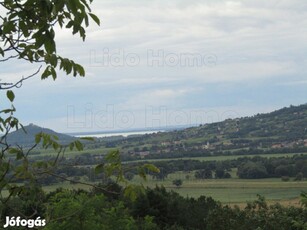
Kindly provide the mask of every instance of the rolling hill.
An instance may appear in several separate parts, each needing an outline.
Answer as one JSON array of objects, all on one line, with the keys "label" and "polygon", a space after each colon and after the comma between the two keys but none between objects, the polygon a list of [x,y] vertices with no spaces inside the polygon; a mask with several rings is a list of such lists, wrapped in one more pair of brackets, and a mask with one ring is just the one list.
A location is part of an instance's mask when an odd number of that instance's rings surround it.
[{"label": "rolling hill", "polygon": [[245,117],[225,120],[225,121],[207,124],[203,124],[196,127],[192,127],[181,130],[176,130],[169,132],[161,132],[122,139],[105,143],[106,146],[118,148],[129,155],[154,157],[169,156],[196,156],[230,154],[254,154],[266,152],[284,152],[303,151],[307,150],[307,103],[299,106],[292,106],[280,109],[269,113],[259,114],[249,117]]},{"label": "rolling hill", "polygon": [[26,147],[32,146],[35,142],[35,135],[41,132],[51,135],[55,135],[59,138],[59,142],[63,144],[68,143],[76,139],[77,138],[64,134],[58,133],[52,130],[47,128],[43,128],[33,124],[28,124],[30,125],[24,126],[24,130],[22,129],[9,133],[7,137],[7,140],[10,145],[15,145],[17,144],[21,146]]}]

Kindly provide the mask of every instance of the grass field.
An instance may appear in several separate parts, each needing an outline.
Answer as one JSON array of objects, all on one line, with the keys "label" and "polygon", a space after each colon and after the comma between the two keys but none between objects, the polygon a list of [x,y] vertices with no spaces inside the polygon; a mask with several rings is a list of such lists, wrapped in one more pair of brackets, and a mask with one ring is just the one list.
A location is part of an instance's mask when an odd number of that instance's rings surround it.
[{"label": "grass field", "polygon": [[188,157],[176,158],[156,159],[141,160],[133,161],[128,161],[131,162],[142,162],[146,161],[151,162],[163,161],[178,160],[190,160],[209,161],[215,161],[232,160],[237,159],[241,157],[250,157],[248,158],[257,157],[264,157],[268,158],[279,157],[291,157],[295,155],[301,155],[299,154],[306,155],[307,155],[307,153],[279,153],[275,154],[265,154],[245,155],[240,155],[220,156],[214,156],[194,157]]},{"label": "grass field", "polygon": [[[290,203],[294,200],[297,204],[298,198],[302,191],[307,191],[307,180],[298,182],[292,180],[284,183],[280,178],[258,179],[249,179],[251,180],[238,179],[236,173],[236,169],[234,169],[230,172],[233,179],[226,179],[196,180],[194,177],[194,172],[189,173],[179,172],[171,174],[163,181],[154,180],[149,176],[147,181],[143,181],[137,176],[135,176],[131,183],[138,184],[142,183],[145,187],[149,187],[153,188],[157,185],[162,185],[169,190],[173,190],[184,196],[192,197],[196,198],[202,195],[211,197],[226,204],[240,204],[257,199],[257,194],[264,196],[269,201],[279,201],[285,204]],[[240,157],[253,157],[258,156],[270,158],[286,156],[291,157],[298,153],[291,153],[289,154],[269,154],[249,155],[243,156],[239,155],[231,156],[220,156],[185,158],[159,159],[145,160],[151,162],[175,160],[190,159],[204,161],[219,161],[236,159]],[[55,190],[57,187],[91,189],[87,186],[78,184],[73,185],[68,183],[62,183],[50,186],[45,186],[44,189],[47,192]],[[175,179],[183,179],[183,184],[180,188],[176,188],[171,182]],[[89,152],[93,154],[101,153],[102,150],[95,149],[93,150],[86,150],[83,152]],[[76,154],[75,151],[67,154],[72,155]],[[52,154],[50,152],[45,152],[44,155]],[[307,153],[301,153],[306,155]]]},{"label": "grass field", "polygon": [[[191,175],[191,179],[186,179],[186,175],[190,174],[180,173],[171,174],[163,181],[156,180],[148,176],[147,182],[137,176],[130,182],[133,184],[141,184],[146,187],[154,188],[157,184],[159,186],[163,185],[168,191],[172,190],[185,197],[192,197],[197,198],[203,195],[204,196],[211,197],[225,204],[244,206],[247,201],[252,201],[257,199],[257,194],[264,196],[269,203],[276,202],[280,202],[285,205],[299,205],[299,197],[302,191],[307,191],[307,181],[293,181],[284,182],[277,178],[257,179],[248,179],[250,180],[236,178],[230,179],[218,179],[196,180]],[[71,184],[67,182],[42,187],[47,192],[51,192],[61,187],[67,189],[83,189],[88,190],[92,187],[81,184]],[[183,179],[183,184],[179,189],[171,183],[175,179]],[[7,191],[3,191],[2,193],[3,197],[8,195]]]},{"label": "grass field", "polygon": [[[189,180],[183,179],[183,184],[179,189],[171,183],[173,179],[177,178],[181,179],[181,176],[171,175],[165,180],[160,182],[149,177],[147,181],[144,181],[137,176],[130,182],[134,184],[143,184],[144,186],[153,188],[157,185],[163,185],[168,190],[172,190],[185,197],[192,197],[197,198],[201,196],[209,196],[225,204],[240,204],[255,200],[257,199],[257,194],[264,196],[269,201],[280,201],[286,204],[291,202],[291,200],[295,200],[296,202],[302,191],[307,191],[307,181],[296,182],[296,181],[283,182],[279,179],[272,178],[266,179],[249,180],[237,179],[221,179],[217,180],[213,179],[207,180],[195,180],[193,179]],[[44,191],[48,192],[52,191],[60,187],[70,189],[74,188],[76,189],[80,188],[88,190],[90,187],[85,185],[64,183],[44,187]]]},{"label": "grass field", "polygon": [[289,183],[279,182],[263,182],[259,181],[255,182],[253,181],[231,182],[227,182],[223,181],[219,182],[216,181],[212,182],[188,182],[181,188],[175,190],[183,196],[198,197],[202,195],[209,196],[224,203],[240,203],[257,199],[257,194],[264,196],[268,200],[284,200],[296,198],[299,196],[302,191],[306,190],[307,186],[307,182],[301,182],[300,184],[288,182]]},{"label": "grass field", "polygon": [[[196,198],[202,195],[211,197],[223,203],[240,203],[257,199],[257,194],[264,196],[268,200],[274,201],[287,200],[298,198],[302,191],[307,191],[307,181],[302,181],[298,182],[294,181],[284,182],[277,178],[261,179],[252,179],[248,180],[242,179],[216,179],[204,180],[186,179],[184,174],[173,174],[163,181],[157,181],[150,178],[145,182],[141,183],[145,186],[154,187],[157,185],[162,185],[168,189],[176,191],[181,195]],[[183,184],[180,188],[176,188],[171,182],[175,179],[183,179]],[[139,183],[140,181],[137,177],[131,182]]]}]

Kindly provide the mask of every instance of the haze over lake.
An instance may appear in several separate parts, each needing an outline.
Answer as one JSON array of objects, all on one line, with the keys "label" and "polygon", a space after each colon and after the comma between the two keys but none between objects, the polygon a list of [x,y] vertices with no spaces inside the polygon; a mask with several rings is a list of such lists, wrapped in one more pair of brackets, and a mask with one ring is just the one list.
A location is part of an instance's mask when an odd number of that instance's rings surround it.
[{"label": "haze over lake", "polygon": [[99,138],[115,136],[122,136],[126,137],[132,135],[139,135],[150,134],[159,132],[163,132],[166,130],[148,130],[144,131],[133,131],[119,132],[115,132],[109,133],[111,132],[105,133],[87,134],[76,134],[72,136],[79,137],[92,137]]}]

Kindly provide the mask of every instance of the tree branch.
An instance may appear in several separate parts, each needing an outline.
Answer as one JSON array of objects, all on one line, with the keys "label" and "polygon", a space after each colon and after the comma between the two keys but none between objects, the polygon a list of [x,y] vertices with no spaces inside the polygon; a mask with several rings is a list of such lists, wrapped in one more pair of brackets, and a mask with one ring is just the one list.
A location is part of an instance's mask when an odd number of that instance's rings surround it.
[{"label": "tree branch", "polygon": [[[16,88],[20,88],[22,86],[23,82],[23,81],[28,80],[28,79],[33,77],[39,73],[42,67],[42,65],[41,65],[36,72],[26,77],[22,77],[18,82],[14,83],[0,83],[0,90],[5,90],[10,89],[16,87]],[[7,86],[8,87],[3,87],[3,86]]]}]

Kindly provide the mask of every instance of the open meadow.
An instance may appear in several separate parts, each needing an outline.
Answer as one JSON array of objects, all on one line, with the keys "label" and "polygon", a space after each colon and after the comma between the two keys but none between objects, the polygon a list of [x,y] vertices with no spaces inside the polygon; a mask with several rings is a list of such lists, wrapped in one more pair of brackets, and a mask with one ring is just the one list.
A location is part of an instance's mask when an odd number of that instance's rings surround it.
[{"label": "open meadow", "polygon": [[[145,187],[154,188],[156,185],[163,186],[168,190],[172,190],[177,192],[184,197],[192,197],[196,198],[202,196],[209,196],[225,204],[235,204],[244,203],[257,199],[257,194],[264,196],[269,201],[280,202],[286,204],[299,197],[302,192],[307,190],[307,180],[295,181],[293,177],[288,181],[283,181],[279,178],[253,179],[239,179],[237,175],[237,169],[233,168],[230,172],[232,178],[228,179],[196,179],[194,170],[189,173],[185,172],[177,172],[169,174],[164,180],[157,180],[148,175],[146,182],[138,176],[134,176],[130,183],[137,184],[141,184]],[[244,156],[240,155],[228,156],[216,156],[164,159],[158,159],[146,160],[153,164],[160,161],[181,160],[215,161],[234,160],[243,157],[247,157],[252,158],[257,156],[266,158],[289,157],[293,157],[296,153],[289,153],[287,154],[268,154],[248,155]],[[90,189],[90,187],[85,185],[65,183],[60,183],[48,186],[44,186],[44,191],[52,191],[59,187],[68,188],[75,188]],[[179,178],[183,182],[181,186],[177,187],[173,184],[173,180],[175,180]],[[88,152],[97,153],[100,151],[96,149]],[[75,154],[67,152],[69,157],[73,156]],[[133,161],[134,162],[143,162],[143,160]],[[90,167],[91,165],[80,166],[83,167]],[[43,152],[43,155],[52,153]],[[299,153],[305,155],[307,154],[307,153]],[[85,181],[87,183],[91,182]]]},{"label": "open meadow", "polygon": [[[252,201],[257,199],[257,194],[264,196],[269,201],[284,201],[298,198],[302,191],[307,191],[307,181],[294,181],[292,180],[285,182],[278,178],[254,179],[243,179],[235,178],[227,179],[210,179],[200,180],[193,178],[192,173],[177,172],[169,175],[164,181],[156,180],[150,177],[144,182],[136,176],[132,181],[134,183],[141,183],[145,186],[153,188],[157,185],[162,185],[168,189],[176,192],[185,197],[187,196],[196,198],[202,196],[209,196],[223,203],[244,203],[247,201]],[[183,181],[182,185],[177,188],[172,182],[176,179],[180,179]]]},{"label": "open meadow", "polygon": [[[135,176],[130,182],[133,184],[141,184],[145,187],[153,188],[156,186],[163,186],[170,191],[172,190],[185,197],[191,197],[196,198],[203,196],[211,197],[225,204],[237,204],[239,205],[257,199],[257,194],[265,197],[270,203],[280,202],[285,205],[292,204],[294,200],[298,206],[297,199],[302,192],[307,190],[307,181],[294,181],[292,180],[285,182],[278,178],[256,179],[240,179],[236,178],[228,179],[216,179],[198,180],[193,178],[191,174],[180,172],[171,174],[164,180],[158,180],[154,179],[149,175],[146,181],[145,181],[138,176]],[[92,187],[81,184],[71,184],[67,182],[43,187],[46,192],[54,191],[57,188],[61,187],[67,189],[84,189],[88,190]],[[181,179],[183,182],[182,186],[176,187],[172,182],[176,179]],[[186,179],[189,175],[191,179]]]}]

